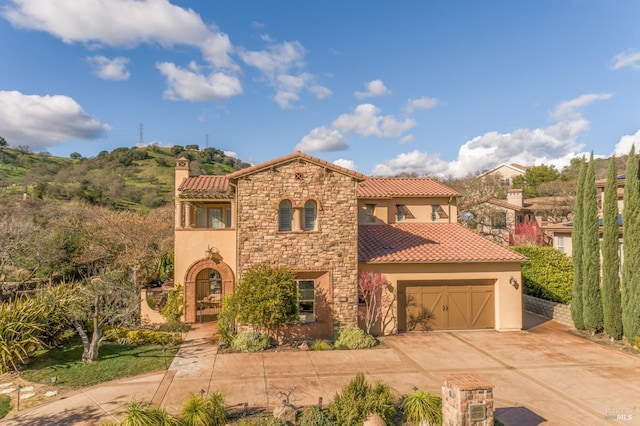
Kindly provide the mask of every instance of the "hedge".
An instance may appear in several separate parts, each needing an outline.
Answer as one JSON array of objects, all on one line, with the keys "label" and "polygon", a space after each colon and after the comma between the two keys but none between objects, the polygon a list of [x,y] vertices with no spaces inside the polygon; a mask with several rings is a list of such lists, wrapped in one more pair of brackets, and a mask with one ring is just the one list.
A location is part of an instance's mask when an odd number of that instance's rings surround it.
[{"label": "hedge", "polygon": [[571,292],[573,280],[573,264],[570,257],[554,248],[550,247],[528,246],[517,246],[512,249],[528,257],[531,261],[522,265],[522,279],[524,287],[523,289],[525,294],[560,303],[569,303],[571,300]]}]

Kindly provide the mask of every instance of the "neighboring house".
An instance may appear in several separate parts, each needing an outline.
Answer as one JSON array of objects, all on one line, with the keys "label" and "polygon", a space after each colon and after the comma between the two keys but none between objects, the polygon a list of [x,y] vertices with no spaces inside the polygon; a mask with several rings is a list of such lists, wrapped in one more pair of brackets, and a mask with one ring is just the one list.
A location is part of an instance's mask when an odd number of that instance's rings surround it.
[{"label": "neighboring house", "polygon": [[517,176],[523,176],[529,168],[528,166],[524,166],[514,163],[509,164],[503,163],[491,169],[480,174],[479,177],[491,175],[499,175],[502,185],[509,187],[513,184],[513,178]]},{"label": "neighboring house", "polygon": [[539,227],[540,223],[533,210],[530,208],[531,204],[525,201],[522,189],[511,189],[507,191],[507,200],[495,199],[491,199],[483,203],[476,208],[474,225],[477,232],[501,244],[505,245],[513,242],[514,236],[520,232],[520,225],[527,223],[531,223],[535,226]]},{"label": "neighboring house", "polygon": [[[572,255],[572,239],[573,223],[570,221],[567,222],[547,225],[543,227],[544,231],[552,238],[552,246],[570,256]],[[623,234],[622,217],[621,213],[624,206],[624,198],[625,174],[617,176],[617,189],[618,209],[619,213],[617,218],[619,229],[619,243],[621,259],[622,259],[623,243]],[[606,179],[598,179],[596,184],[598,203],[599,229],[601,239],[603,229],[602,208],[604,201],[604,196],[606,183]]]},{"label": "neighboring house", "polygon": [[422,329],[473,329],[520,330],[522,325],[520,265],[526,258],[470,231],[456,222],[458,193],[434,180],[425,178],[372,178],[300,152],[296,152],[225,176],[189,176],[189,160],[180,157],[176,164],[175,282],[185,285],[186,310],[184,319],[189,322],[214,319],[223,297],[232,293],[234,286],[253,265],[285,266],[295,270],[300,291],[300,321],[285,328],[284,337],[303,339],[330,338],[340,326],[357,326],[359,309],[358,276],[361,271],[378,271],[387,277],[392,291],[386,295],[391,301],[384,323],[384,333]]}]

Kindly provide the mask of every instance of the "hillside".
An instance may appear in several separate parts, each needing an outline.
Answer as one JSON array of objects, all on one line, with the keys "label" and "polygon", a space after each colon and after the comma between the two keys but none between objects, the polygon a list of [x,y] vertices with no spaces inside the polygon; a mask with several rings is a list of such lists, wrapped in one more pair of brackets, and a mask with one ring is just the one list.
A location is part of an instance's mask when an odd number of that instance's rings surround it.
[{"label": "hillside", "polygon": [[84,158],[74,153],[68,158],[52,156],[45,153],[32,153],[25,150],[6,147],[0,147],[0,201],[26,193],[34,197],[53,202],[76,200],[82,200],[91,204],[117,209],[146,209],[158,207],[171,202],[173,197],[174,169],[176,157],[185,156],[191,160],[192,174],[226,174],[249,165],[226,155],[222,151],[214,148],[207,148],[200,150],[195,146],[163,148],[156,145],[138,148],[118,148],[110,152],[102,151],[96,157]]}]

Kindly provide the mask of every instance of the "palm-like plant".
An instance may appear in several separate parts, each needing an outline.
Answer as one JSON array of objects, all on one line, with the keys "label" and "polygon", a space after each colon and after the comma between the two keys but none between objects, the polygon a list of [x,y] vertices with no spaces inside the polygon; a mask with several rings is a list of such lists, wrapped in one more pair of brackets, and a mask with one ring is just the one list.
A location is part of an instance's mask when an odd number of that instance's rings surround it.
[{"label": "palm-like plant", "polygon": [[406,421],[416,425],[425,426],[442,425],[442,401],[439,396],[420,390],[416,389],[406,396],[403,401],[401,407]]},{"label": "palm-like plant", "polygon": [[181,421],[170,414],[163,408],[159,408],[149,403],[137,401],[132,401],[129,404],[125,412],[125,417],[120,424],[122,426],[180,426],[182,425]]},{"label": "palm-like plant", "polygon": [[18,363],[24,363],[31,352],[44,346],[41,336],[45,331],[45,326],[42,322],[44,315],[45,307],[39,304],[33,299],[25,299],[17,298],[10,302],[0,303],[0,373],[4,373],[10,369],[16,369]]}]

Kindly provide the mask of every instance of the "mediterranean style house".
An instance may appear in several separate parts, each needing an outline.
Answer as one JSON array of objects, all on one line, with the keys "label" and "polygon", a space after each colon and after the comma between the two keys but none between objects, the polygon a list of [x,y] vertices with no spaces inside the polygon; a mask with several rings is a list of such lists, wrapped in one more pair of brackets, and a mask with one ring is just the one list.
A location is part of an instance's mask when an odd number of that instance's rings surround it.
[{"label": "mediterranean style house", "polygon": [[[544,227],[545,232],[552,237],[552,246],[571,257],[572,254],[572,243],[573,221],[568,221],[563,223],[551,224]],[[624,190],[626,179],[626,174],[617,176],[616,188],[618,207],[619,247],[619,253],[622,260],[623,248],[623,233],[622,214],[624,203]],[[606,179],[600,179],[596,181],[598,205],[599,226],[600,238],[602,238],[603,227],[602,208],[604,201],[606,183]]]},{"label": "mediterranean style house", "polygon": [[377,333],[393,333],[414,330],[447,329],[471,329],[520,330],[522,325],[522,294],[520,266],[526,258],[469,230],[457,223],[457,192],[430,178],[383,178],[369,177],[300,152],[296,152],[223,176],[190,176],[187,158],[177,159],[175,174],[175,282],[184,285],[186,303],[185,320],[191,322],[213,320],[223,297],[233,293],[234,286],[253,265],[286,266],[295,271],[299,290],[300,321],[287,327],[286,336],[307,339],[330,338],[339,327],[359,325],[358,277],[363,270],[383,273],[390,284],[384,294],[389,307],[377,329]]}]

